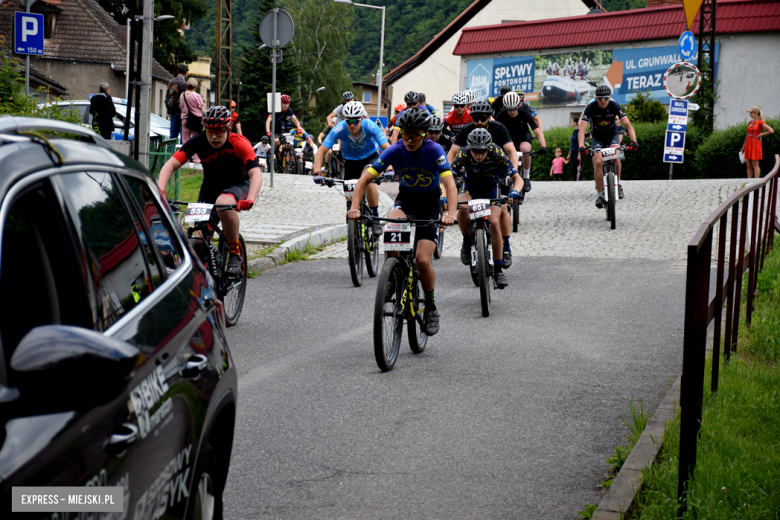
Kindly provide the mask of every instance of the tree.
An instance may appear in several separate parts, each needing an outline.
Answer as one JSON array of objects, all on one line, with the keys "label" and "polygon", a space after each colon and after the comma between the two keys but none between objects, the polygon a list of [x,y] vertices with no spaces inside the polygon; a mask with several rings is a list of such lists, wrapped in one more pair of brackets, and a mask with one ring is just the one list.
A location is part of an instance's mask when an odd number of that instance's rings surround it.
[{"label": "tree", "polygon": [[633,99],[626,105],[626,113],[632,123],[637,122],[646,122],[651,123],[667,119],[667,111],[663,105],[656,99],[652,97],[649,91],[637,92]]},{"label": "tree", "polygon": [[691,112],[691,124],[699,128],[706,135],[710,135],[713,131],[716,121],[716,116],[713,109],[715,103],[720,97],[717,90],[718,79],[714,84],[709,78],[710,75],[705,73],[710,69],[708,63],[703,60],[701,70],[701,85],[698,92],[690,100],[700,106],[699,110]]},{"label": "tree", "polygon": [[[333,107],[341,103],[341,93],[352,88],[344,68],[344,62],[349,53],[349,46],[352,36],[351,22],[354,9],[348,6],[336,3],[331,0],[281,0],[282,7],[289,12],[293,19],[296,33],[290,45],[290,55],[296,62],[298,73],[296,93],[302,104],[302,113],[309,121],[312,117],[324,126],[326,117]],[[315,94],[316,90],[323,86],[327,87],[322,91]]]},{"label": "tree", "polygon": [[[185,20],[189,23],[193,20],[197,20],[207,16],[210,7],[202,0],[163,0],[155,5],[155,17],[162,15],[171,15],[176,17],[172,20],[166,20],[155,23],[153,57],[171,73],[175,73],[177,63],[195,61],[195,52],[187,45],[184,35],[177,29],[184,24]],[[98,2],[113,18],[119,24],[125,25],[127,20],[130,16],[132,0],[98,0]],[[137,9],[139,13],[142,0],[138,0]]]}]

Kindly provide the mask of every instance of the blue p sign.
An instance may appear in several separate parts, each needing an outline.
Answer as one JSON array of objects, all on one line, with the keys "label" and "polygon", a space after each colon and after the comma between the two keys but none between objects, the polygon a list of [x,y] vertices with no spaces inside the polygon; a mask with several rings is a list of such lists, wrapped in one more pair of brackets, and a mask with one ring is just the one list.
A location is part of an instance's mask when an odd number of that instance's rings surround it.
[{"label": "blue p sign", "polygon": [[14,51],[18,54],[35,55],[42,56],[44,53],[44,22],[43,15],[39,14],[19,12],[14,12],[15,25],[14,42]]},{"label": "blue p sign", "polygon": [[667,150],[682,151],[684,148],[685,136],[685,132],[666,131],[666,138],[665,147]]}]

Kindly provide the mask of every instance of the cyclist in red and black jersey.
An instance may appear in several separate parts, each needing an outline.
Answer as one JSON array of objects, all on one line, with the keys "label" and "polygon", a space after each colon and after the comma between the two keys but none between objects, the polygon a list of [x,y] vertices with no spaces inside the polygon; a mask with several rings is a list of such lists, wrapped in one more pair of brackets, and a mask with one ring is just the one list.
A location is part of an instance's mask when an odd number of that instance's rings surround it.
[{"label": "cyclist in red and black jersey", "polygon": [[208,109],[203,118],[204,133],[197,134],[184,144],[162,168],[158,181],[158,187],[164,192],[171,175],[195,154],[200,157],[203,168],[203,183],[198,196],[198,202],[213,204],[237,204],[237,211],[228,210],[217,213],[221,221],[230,249],[227,271],[232,274],[240,273],[242,263],[239,239],[239,220],[237,212],[251,209],[262,185],[262,175],[253,147],[247,138],[231,132],[232,117],[230,112],[225,106],[215,106]]},{"label": "cyclist in red and black jersey", "polygon": [[466,105],[467,103],[467,96],[462,92],[457,92],[452,96],[453,110],[446,115],[443,119],[450,129],[456,135],[472,121],[469,109]]}]

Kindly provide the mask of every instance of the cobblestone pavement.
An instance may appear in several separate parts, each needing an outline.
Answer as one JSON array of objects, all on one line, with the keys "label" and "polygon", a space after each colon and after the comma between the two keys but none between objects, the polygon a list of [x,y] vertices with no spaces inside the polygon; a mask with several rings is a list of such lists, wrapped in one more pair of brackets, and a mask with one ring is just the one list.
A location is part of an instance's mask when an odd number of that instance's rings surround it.
[{"label": "cobblestone pavement", "polygon": [[[650,181],[624,181],[625,198],[616,202],[617,229],[611,230],[605,216],[606,211],[595,208],[596,193],[592,181],[574,182],[535,182],[520,210],[520,230],[512,234],[511,243],[515,257],[534,256],[586,257],[593,258],[686,260],[686,246],[702,222],[719,204],[747,183],[746,179],[718,179],[712,180]],[[462,240],[459,231],[452,228],[446,231],[443,257],[458,257]],[[347,256],[346,243],[342,242],[327,248],[313,258],[343,258]]]},{"label": "cobblestone pavement", "polygon": [[[329,188],[315,185],[310,176],[303,176],[274,173],[274,187],[270,188],[270,173],[265,173],[262,189],[251,211],[239,213],[242,234],[247,242],[277,243],[294,237],[309,229],[341,224],[345,222],[346,205],[340,187]],[[380,213],[385,214],[389,209],[389,200],[380,196]]]}]

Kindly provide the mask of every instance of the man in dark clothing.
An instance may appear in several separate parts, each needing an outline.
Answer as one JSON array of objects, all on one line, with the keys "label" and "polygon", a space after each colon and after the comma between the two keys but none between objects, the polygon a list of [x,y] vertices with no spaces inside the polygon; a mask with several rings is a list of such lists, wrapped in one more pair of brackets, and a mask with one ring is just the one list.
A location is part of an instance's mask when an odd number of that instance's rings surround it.
[{"label": "man in dark clothing", "polygon": [[182,121],[181,120],[181,109],[179,105],[179,96],[187,90],[186,79],[189,70],[188,65],[184,63],[180,63],[177,67],[178,75],[169,82],[165,100],[167,112],[170,117],[170,139],[178,138],[181,132]]},{"label": "man in dark clothing", "polygon": [[578,181],[580,180],[580,167],[581,163],[580,158],[578,141],[579,129],[579,120],[573,117],[571,125],[574,130],[570,143],[570,150],[568,158],[574,178]]},{"label": "man in dark clothing", "polygon": [[92,96],[91,100],[89,113],[93,116],[93,121],[98,127],[100,135],[105,139],[110,139],[113,131],[115,127],[113,121],[116,111],[113,101],[110,95],[110,87],[108,83],[104,82],[99,85],[100,92]]}]

